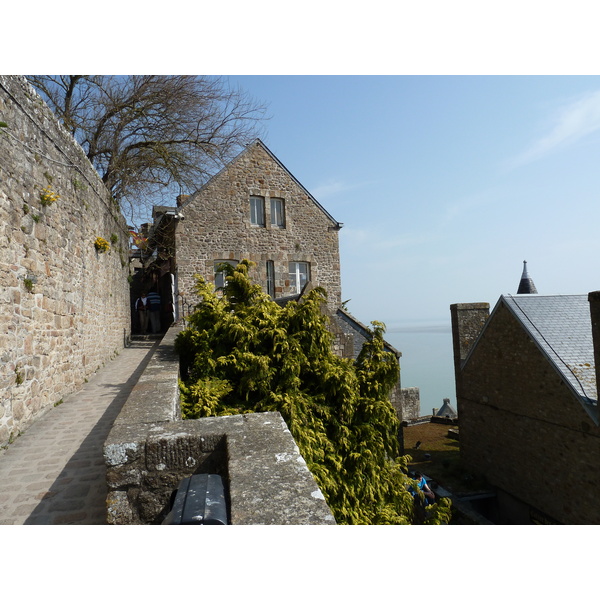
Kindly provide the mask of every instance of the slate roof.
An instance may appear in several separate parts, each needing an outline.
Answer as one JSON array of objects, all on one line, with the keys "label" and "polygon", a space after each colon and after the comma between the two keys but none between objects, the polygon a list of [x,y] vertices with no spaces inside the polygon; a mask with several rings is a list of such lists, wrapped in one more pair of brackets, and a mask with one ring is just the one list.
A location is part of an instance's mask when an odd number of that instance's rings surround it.
[{"label": "slate roof", "polygon": [[590,310],[587,293],[583,295],[521,295],[517,296],[503,295],[500,300],[520,322],[543,353],[563,377],[585,406],[589,407],[597,404],[597,392]]},{"label": "slate roof", "polygon": [[442,407],[437,411],[435,416],[442,417],[446,417],[455,418],[458,416],[456,410],[452,407],[448,398],[444,398]]}]

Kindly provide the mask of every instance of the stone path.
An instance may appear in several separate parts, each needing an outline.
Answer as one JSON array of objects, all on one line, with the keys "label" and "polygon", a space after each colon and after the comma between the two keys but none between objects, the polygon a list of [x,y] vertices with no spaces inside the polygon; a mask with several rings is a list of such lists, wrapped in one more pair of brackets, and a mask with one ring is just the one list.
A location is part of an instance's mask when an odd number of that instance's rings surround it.
[{"label": "stone path", "polygon": [[0,524],[106,524],[106,471],[103,458],[103,445],[115,419],[150,358],[159,340],[142,339],[133,341],[131,346],[100,370],[77,392],[65,398],[63,403],[52,409],[38,420],[5,450],[0,452]]}]

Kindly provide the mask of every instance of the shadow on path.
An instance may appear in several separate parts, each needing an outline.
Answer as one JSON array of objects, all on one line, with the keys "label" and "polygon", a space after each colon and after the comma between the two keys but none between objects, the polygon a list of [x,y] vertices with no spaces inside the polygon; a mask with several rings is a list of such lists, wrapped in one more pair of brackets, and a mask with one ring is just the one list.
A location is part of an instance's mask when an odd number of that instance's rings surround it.
[{"label": "shadow on path", "polygon": [[147,346],[150,350],[126,382],[121,384],[102,383],[99,388],[115,388],[116,394],[96,424],[72,456],[39,503],[24,523],[31,524],[106,524],[106,499],[107,495],[106,470],[103,454],[103,445],[115,421],[130,393],[142,374],[160,341],[138,343],[135,346]]}]

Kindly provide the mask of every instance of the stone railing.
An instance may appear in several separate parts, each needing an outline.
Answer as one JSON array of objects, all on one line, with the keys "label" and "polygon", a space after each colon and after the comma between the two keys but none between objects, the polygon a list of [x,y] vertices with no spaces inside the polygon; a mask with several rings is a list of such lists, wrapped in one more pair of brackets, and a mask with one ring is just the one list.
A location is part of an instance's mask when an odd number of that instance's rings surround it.
[{"label": "stone railing", "polygon": [[228,502],[228,520],[232,524],[335,524],[335,520],[280,414],[276,412],[238,415],[181,421],[178,388],[179,360],[173,349],[174,340],[181,328],[174,326],[166,334],[116,420],[104,446],[108,488],[107,507],[109,524],[159,524],[166,516],[172,494],[181,479],[196,473],[217,473],[224,478]]}]

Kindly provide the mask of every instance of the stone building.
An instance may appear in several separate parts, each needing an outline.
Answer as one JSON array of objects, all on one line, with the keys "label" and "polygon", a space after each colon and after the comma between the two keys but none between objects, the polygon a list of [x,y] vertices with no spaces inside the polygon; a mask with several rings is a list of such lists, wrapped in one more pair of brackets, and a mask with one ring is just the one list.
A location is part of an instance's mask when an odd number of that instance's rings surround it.
[{"label": "stone building", "polygon": [[222,275],[215,270],[221,262],[235,264],[245,258],[257,264],[250,276],[273,298],[298,294],[309,281],[315,286],[322,286],[327,290],[329,307],[338,307],[341,302],[341,290],[338,233],[341,226],[293,176],[261,141],[256,140],[192,196],[179,199],[178,209],[182,217],[175,232],[178,292],[186,297],[193,293],[195,274],[199,274],[218,287],[223,284]]},{"label": "stone building", "polygon": [[[281,303],[301,297],[302,293],[314,287],[323,287],[328,293],[326,310],[330,316],[335,350],[342,356],[356,358],[369,330],[341,307],[341,281],[338,232],[342,226],[296,179],[262,141],[256,140],[212,178],[195,195],[178,197],[176,207],[155,207],[144,269],[146,280],[145,287],[157,290],[164,299],[173,299],[175,320],[191,311],[198,300],[194,290],[196,273],[219,288],[224,284],[223,273],[217,269],[222,263],[237,264],[243,259],[249,259],[257,265],[248,273],[275,301]],[[411,402],[408,417],[403,413],[400,387],[399,383],[391,398],[399,418],[412,418],[415,409],[418,417],[419,406]],[[386,348],[400,358],[401,354],[388,344]]]},{"label": "stone building", "polygon": [[579,524],[600,524],[600,466],[600,434],[598,414],[597,367],[600,363],[600,292],[587,295],[543,296],[535,293],[502,296],[490,315],[488,303],[451,305],[457,399],[460,422],[461,457],[467,468],[484,475],[497,490],[499,522],[510,524],[548,523]]}]

